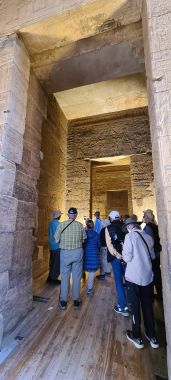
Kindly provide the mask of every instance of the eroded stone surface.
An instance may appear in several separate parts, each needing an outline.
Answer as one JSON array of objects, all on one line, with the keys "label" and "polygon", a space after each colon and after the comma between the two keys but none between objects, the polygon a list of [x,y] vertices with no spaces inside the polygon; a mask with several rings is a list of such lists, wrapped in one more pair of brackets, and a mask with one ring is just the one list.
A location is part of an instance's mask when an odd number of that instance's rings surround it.
[{"label": "eroded stone surface", "polygon": [[[121,114],[117,117],[114,113],[113,116],[85,119],[70,122],[68,130],[68,149],[67,172],[67,185],[66,202],[67,208],[73,206],[78,207],[79,213],[79,218],[83,221],[84,215],[89,215],[90,211],[90,189],[91,185],[90,178],[90,172],[91,160],[98,158],[131,155],[137,155],[141,153],[146,153],[151,150],[151,144],[149,132],[149,123],[147,111],[137,110],[137,115],[132,112],[131,116]],[[152,179],[152,172],[147,181],[147,177],[143,182],[144,177],[142,173],[142,186],[145,193],[141,194],[141,198],[149,195],[149,190],[148,188]],[[139,195],[136,190],[135,194],[132,194],[134,199],[138,199]],[[145,166],[142,166],[138,169],[144,173]],[[97,202],[96,207],[98,208]]]},{"label": "eroded stone surface", "polygon": [[38,189],[39,191],[39,202],[38,225],[38,244],[42,247],[44,254],[39,261],[38,251],[34,258],[33,267],[34,276],[36,277],[48,269],[48,263],[49,259],[48,250],[48,244],[47,227],[50,220],[52,211],[56,209],[61,209],[64,213],[65,209],[66,174],[67,146],[67,120],[60,109],[54,96],[48,96],[47,120],[43,121],[42,132],[42,141],[41,150],[43,154],[43,159],[41,162],[41,169]]},{"label": "eroded stone surface", "polygon": [[[144,74],[135,74],[124,77],[113,79],[109,81],[105,81],[87,86],[74,88],[70,90],[61,92],[54,94],[57,100],[66,117],[69,121],[75,119],[83,118],[91,116],[107,114],[111,112],[117,112],[125,110],[129,110],[142,107],[142,108],[147,106],[146,78]],[[112,60],[114,67],[116,66]]]},{"label": "eroded stone surface", "polygon": [[[92,176],[91,174],[92,181],[91,185],[92,191],[92,216],[94,215],[95,211],[100,210],[102,220],[105,219],[109,213],[113,208],[119,210],[122,215],[127,214],[132,214],[132,199],[131,178],[130,165],[119,165],[119,159],[118,164],[112,165],[102,163],[102,166],[92,163]],[[127,208],[124,207],[123,200],[122,198],[117,200],[117,206],[112,201],[112,194],[116,194],[116,192],[123,191],[124,189],[127,193]]]},{"label": "eroded stone surface", "polygon": [[1,348],[2,341],[3,335],[3,326],[4,328],[3,323],[3,317],[1,313],[0,315],[0,350]]},{"label": "eroded stone surface", "polygon": [[171,230],[171,209],[170,194],[171,190],[170,186],[171,168],[171,133],[170,129],[171,121],[171,105],[170,101],[171,89],[171,67],[170,63],[171,51],[171,42],[170,38],[171,32],[171,5],[169,0],[163,0],[160,5],[156,0],[146,0],[143,4],[143,25],[145,48],[147,79],[149,106],[149,112],[151,131],[153,158],[154,175],[159,225],[162,247],[162,253],[161,257],[162,267],[162,276],[164,296],[164,303],[167,343],[168,370],[169,378],[171,378],[171,286]]},{"label": "eroded stone surface", "polygon": [[[15,184],[17,176],[16,164],[21,164],[23,152],[23,138],[25,127],[28,83],[30,72],[30,61],[26,50],[23,44],[15,34],[13,36],[0,39],[0,75],[2,85],[0,91],[0,108],[1,140],[0,149],[1,153],[0,168],[0,240],[1,238],[0,251],[1,266],[0,273],[0,304],[0,308],[4,322],[4,332],[9,331],[29,309],[30,305],[30,300],[28,296],[28,291],[30,280],[27,278],[28,285],[25,281],[25,287],[20,281],[17,270],[18,258],[22,254],[21,250],[22,244],[26,253],[30,248],[29,242],[25,235],[20,234],[20,239],[16,240],[17,216],[21,209],[18,202],[15,192]],[[20,266],[19,273],[25,270],[25,266],[31,268],[31,258],[28,266],[26,258],[23,254],[22,266]],[[15,284],[12,284],[10,277],[11,270],[15,270]],[[22,292],[27,295],[22,297]],[[30,238],[32,240],[32,232]],[[23,244],[26,240],[26,245]]]},{"label": "eroded stone surface", "polygon": [[16,165],[13,163],[7,160],[2,156],[0,156],[0,194],[4,195],[8,195],[12,196],[13,193],[14,183],[16,172]]}]

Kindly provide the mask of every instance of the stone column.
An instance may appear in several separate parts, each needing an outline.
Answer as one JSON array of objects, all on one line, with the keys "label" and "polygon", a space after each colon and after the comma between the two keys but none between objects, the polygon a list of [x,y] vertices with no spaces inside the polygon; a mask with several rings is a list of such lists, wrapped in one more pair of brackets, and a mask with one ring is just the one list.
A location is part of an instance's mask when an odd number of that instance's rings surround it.
[{"label": "stone column", "polygon": [[163,0],[162,2],[157,0],[143,0],[143,25],[145,52],[148,93],[150,123],[155,184],[156,190],[157,206],[159,225],[162,247],[162,273],[164,300],[165,321],[166,325],[167,347],[168,367],[169,379],[171,379],[171,4],[170,0]]},{"label": "stone column", "polygon": [[[23,148],[23,137],[25,126],[25,120],[27,100],[27,92],[30,69],[30,60],[23,44],[15,34],[9,37],[5,37],[0,39],[0,129],[0,222],[0,312],[0,321],[4,322],[4,330],[13,327],[16,322],[15,317],[15,311],[18,307],[16,289],[10,288],[9,281],[9,272],[11,268],[13,245],[15,231],[18,201],[13,195],[14,186],[16,174],[16,165],[21,163]],[[10,322],[8,327],[7,318]],[[0,328],[0,337],[1,335],[1,326]]]}]

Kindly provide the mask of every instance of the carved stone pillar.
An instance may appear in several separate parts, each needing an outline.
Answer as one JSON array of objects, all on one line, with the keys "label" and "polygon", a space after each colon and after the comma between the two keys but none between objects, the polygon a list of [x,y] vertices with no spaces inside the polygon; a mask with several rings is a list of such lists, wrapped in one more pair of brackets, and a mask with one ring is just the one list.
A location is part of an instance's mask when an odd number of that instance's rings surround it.
[{"label": "carved stone pillar", "polygon": [[145,52],[149,109],[150,125],[151,131],[152,147],[153,163],[157,205],[159,225],[162,247],[162,257],[161,255],[162,269],[163,293],[167,341],[168,371],[171,380],[171,37],[171,4],[170,0],[164,0],[159,2],[158,0],[143,0],[143,25]]},{"label": "carved stone pillar", "polygon": [[[27,94],[30,70],[30,60],[26,50],[23,44],[15,34],[8,37],[4,37],[0,39],[0,131],[0,222],[0,306],[0,324],[4,326],[4,331],[11,329],[17,322],[18,311],[20,308],[20,304],[19,300],[21,296],[15,287],[11,287],[9,275],[12,263],[12,258],[17,216],[18,201],[14,194],[14,187],[16,176],[16,165],[21,163],[23,152],[23,138],[25,127],[25,123],[27,100]],[[0,337],[2,331],[0,326]]]}]

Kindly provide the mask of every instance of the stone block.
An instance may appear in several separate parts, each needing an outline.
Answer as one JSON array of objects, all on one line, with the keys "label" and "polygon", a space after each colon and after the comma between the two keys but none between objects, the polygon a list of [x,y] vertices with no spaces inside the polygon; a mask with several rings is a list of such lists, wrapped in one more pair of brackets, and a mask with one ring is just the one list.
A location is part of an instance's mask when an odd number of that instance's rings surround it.
[{"label": "stone block", "polygon": [[10,75],[11,77],[11,81],[9,81],[8,86],[8,90],[26,106],[27,102],[27,98],[28,82],[28,75],[27,71],[21,72],[18,67],[14,62],[13,65],[10,67],[11,71]]},{"label": "stone block", "polygon": [[[24,137],[24,147],[29,150],[33,152],[40,152],[41,148],[41,143],[42,139],[41,132],[41,128],[40,131],[32,126],[30,127],[26,122]],[[34,140],[34,144],[33,142]]]},{"label": "stone block", "polygon": [[26,316],[28,312],[32,307],[32,290],[30,286],[27,290],[21,288],[21,286],[19,290],[15,286],[14,288],[9,289],[4,300],[3,306],[2,304],[0,308],[0,309],[4,319],[4,333],[6,333],[16,326],[17,322]]},{"label": "stone block", "polygon": [[0,290],[1,288],[0,295],[0,305],[3,305],[5,297],[6,297],[7,292],[9,288],[9,273],[7,270],[6,272],[0,273]]},{"label": "stone block", "polygon": [[1,219],[0,228],[0,233],[5,232],[11,232],[15,231],[16,219],[17,214],[17,210],[18,202],[16,198],[8,196],[2,196],[1,194],[0,199],[0,221]]},{"label": "stone block", "polygon": [[159,5],[158,0],[154,0],[152,1],[148,0],[147,2],[148,12],[148,17],[159,17],[164,14],[168,14],[166,13],[171,12],[171,6],[170,1],[166,0],[162,0],[159,7]]},{"label": "stone block", "polygon": [[2,150],[1,154],[8,160],[19,164],[19,162],[20,164],[22,159],[23,145],[23,136],[19,132],[12,128],[8,125],[5,125],[3,134],[2,143]]},{"label": "stone block", "polygon": [[[15,258],[16,263],[17,262],[21,261],[24,262],[26,257],[31,257],[32,255],[32,249],[33,245],[32,236],[32,230],[24,230],[22,231],[16,231],[14,237],[14,245],[13,258],[13,262]],[[24,241],[24,245],[23,243]]]},{"label": "stone block", "polygon": [[[3,64],[0,63],[0,80],[1,86],[0,91],[0,95],[2,98],[2,94],[6,94],[8,91],[9,82],[10,76],[11,65],[8,63],[6,62]],[[1,58],[0,56],[0,60],[1,62]],[[0,55],[1,57],[1,53]]]},{"label": "stone block", "polygon": [[14,265],[9,272],[9,287],[12,288],[16,287],[17,288],[20,290],[21,289],[24,291],[31,288],[32,282],[32,265],[27,266],[22,268],[18,265],[18,267],[15,263]]},{"label": "stone block", "polygon": [[0,349],[1,351],[2,342],[3,334],[4,326],[3,317],[1,313],[0,314]]},{"label": "stone block", "polygon": [[7,271],[10,269],[12,260],[13,242],[14,238],[14,234],[12,233],[0,233],[0,264],[1,262],[0,269],[0,273],[3,272]]},{"label": "stone block", "polygon": [[14,51],[14,55],[13,59],[19,70],[22,74],[22,75],[27,81],[27,82],[29,81],[30,71],[30,58],[28,53],[22,40],[18,38],[18,37],[16,34],[15,43]]},{"label": "stone block", "polygon": [[37,135],[41,134],[42,124],[42,114],[39,110],[37,105],[32,98],[29,92],[28,99],[26,117],[26,125],[30,128],[34,130],[36,135],[39,134]]},{"label": "stone block", "polygon": [[32,72],[31,71],[29,82],[29,93],[32,100],[37,107],[40,113],[46,118],[47,114],[47,105],[48,99],[47,95],[37,79],[34,73]]},{"label": "stone block", "polygon": [[26,107],[26,101],[27,99],[25,95],[28,93],[23,93],[23,100],[18,99],[11,91],[8,93],[7,104],[7,108],[4,112],[4,122],[9,125],[19,133],[24,136],[25,125]]},{"label": "stone block", "polygon": [[35,228],[36,220],[36,210],[35,203],[20,201],[18,201],[17,217],[16,224],[16,230],[24,230],[28,229],[29,230]]},{"label": "stone block", "polygon": [[0,66],[5,65],[3,64],[7,65],[7,63],[12,63],[14,55],[15,45],[16,36],[15,35],[8,37],[9,36],[2,37],[0,40],[0,47],[2,54],[0,54]]},{"label": "stone block", "polygon": [[3,195],[8,195],[12,196],[14,187],[14,183],[16,174],[16,165],[9,161],[4,158],[5,157],[0,156],[0,194]]},{"label": "stone block", "polygon": [[17,198],[18,199],[23,201],[36,203],[38,198],[38,194],[35,180],[30,177],[31,176],[27,174],[22,172],[21,170],[17,170],[16,179],[14,190],[14,193]]}]

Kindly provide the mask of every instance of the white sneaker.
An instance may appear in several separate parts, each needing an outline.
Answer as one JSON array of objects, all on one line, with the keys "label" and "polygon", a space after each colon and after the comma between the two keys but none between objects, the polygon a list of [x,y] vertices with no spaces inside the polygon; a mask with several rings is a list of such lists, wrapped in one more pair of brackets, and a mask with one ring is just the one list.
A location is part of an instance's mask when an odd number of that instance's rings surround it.
[{"label": "white sneaker", "polygon": [[156,337],[152,337],[152,338],[149,337],[145,334],[146,339],[150,342],[151,347],[155,349],[159,348],[159,343]]},{"label": "white sneaker", "polygon": [[89,295],[93,293],[93,288],[91,289],[87,289],[87,295]]}]

